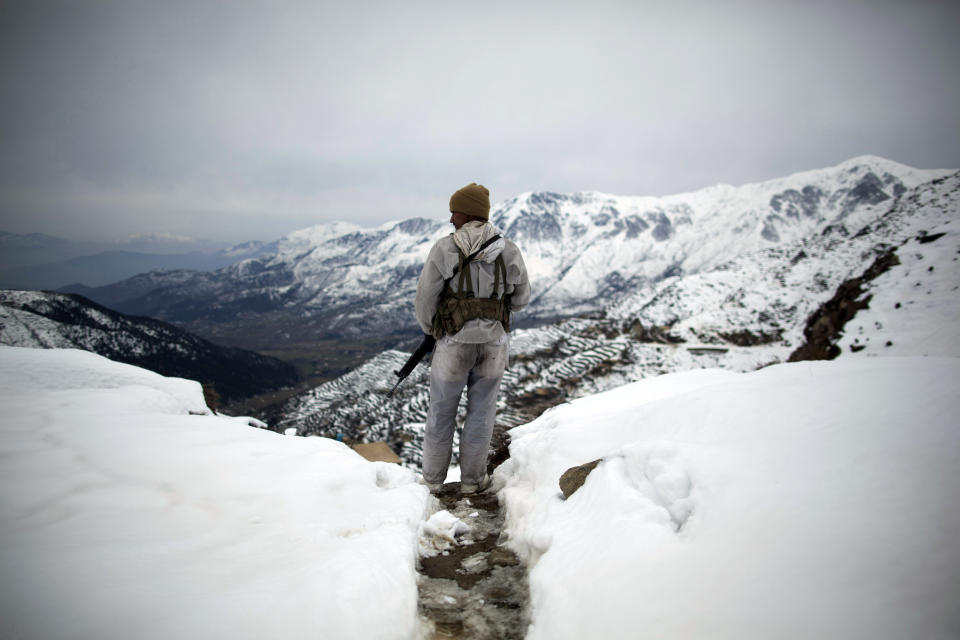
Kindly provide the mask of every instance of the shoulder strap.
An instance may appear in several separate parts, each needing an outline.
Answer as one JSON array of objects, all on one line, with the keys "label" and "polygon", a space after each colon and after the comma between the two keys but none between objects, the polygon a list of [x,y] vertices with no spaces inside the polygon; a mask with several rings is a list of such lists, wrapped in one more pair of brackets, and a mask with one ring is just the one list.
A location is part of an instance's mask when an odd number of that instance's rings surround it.
[{"label": "shoulder strap", "polygon": [[499,297],[498,292],[501,280],[501,274],[502,272],[504,296],[506,293],[507,284],[506,275],[506,269],[502,254],[497,256],[494,266],[495,277],[493,288],[490,298],[495,300]]},{"label": "shoulder strap", "polygon": [[[491,244],[502,237],[502,236],[498,234],[493,236],[483,243],[478,249],[462,260],[462,264],[468,263],[474,259],[480,253]],[[452,276],[456,274],[459,266],[454,269]],[[458,250],[459,253],[459,247]]]},{"label": "shoulder strap", "polygon": [[[496,234],[483,243],[479,248],[464,258],[463,252],[457,246],[458,255],[459,259],[458,264],[454,269],[452,275],[446,282],[447,283],[460,272],[460,277],[458,280],[458,294],[463,295],[465,280],[467,289],[472,296],[473,292],[472,279],[468,269],[463,268],[490,245],[503,236],[499,234]],[[496,293],[496,284],[493,292]]]},{"label": "shoulder strap", "polygon": [[472,280],[469,268],[466,268],[469,257],[465,257],[458,247],[459,264],[454,271],[454,276],[451,276],[451,280],[459,270],[458,289],[457,293],[460,298],[464,297],[466,287],[466,297],[474,297]]}]

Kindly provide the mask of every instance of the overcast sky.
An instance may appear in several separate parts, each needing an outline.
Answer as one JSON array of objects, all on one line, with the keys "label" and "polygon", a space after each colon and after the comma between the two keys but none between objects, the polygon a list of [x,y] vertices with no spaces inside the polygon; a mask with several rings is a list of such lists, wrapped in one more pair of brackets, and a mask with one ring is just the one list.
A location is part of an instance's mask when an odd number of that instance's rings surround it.
[{"label": "overcast sky", "polygon": [[450,192],[474,180],[488,185],[494,202],[531,190],[595,190],[624,195],[665,195],[722,183],[738,185],[838,163],[855,155],[876,154],[919,168],[960,168],[960,38],[956,37],[960,3],[855,1],[757,2],[414,2],[175,2],[5,0],[0,6],[0,140],[0,230],[89,239],[160,233],[232,241],[270,239],[323,221],[347,220],[366,225],[415,216],[445,218]]}]

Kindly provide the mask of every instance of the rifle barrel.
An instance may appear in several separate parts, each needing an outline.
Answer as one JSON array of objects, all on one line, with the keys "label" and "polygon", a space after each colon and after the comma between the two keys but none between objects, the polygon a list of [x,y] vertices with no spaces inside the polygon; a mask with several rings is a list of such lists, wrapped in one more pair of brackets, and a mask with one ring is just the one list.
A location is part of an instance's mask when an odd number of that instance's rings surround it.
[{"label": "rifle barrel", "polygon": [[432,335],[425,334],[423,340],[415,351],[408,359],[400,370],[394,372],[398,379],[395,385],[387,395],[390,398],[402,382],[413,370],[426,354],[430,352],[435,346],[436,340]]}]

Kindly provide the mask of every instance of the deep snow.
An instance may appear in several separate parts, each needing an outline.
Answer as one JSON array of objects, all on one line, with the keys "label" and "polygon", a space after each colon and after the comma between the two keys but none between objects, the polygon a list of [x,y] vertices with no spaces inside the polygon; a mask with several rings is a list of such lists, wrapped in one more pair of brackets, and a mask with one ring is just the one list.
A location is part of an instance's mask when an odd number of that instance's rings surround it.
[{"label": "deep snow", "polygon": [[[531,563],[532,624],[528,638],[865,638],[955,638],[960,626],[960,395],[960,360],[952,358],[853,358],[840,361],[778,365],[747,374],[715,370],[691,371],[652,378],[554,408],[530,424],[512,430],[511,457],[495,474],[506,504],[510,545]],[[579,491],[564,501],[556,483],[563,470],[599,458],[604,459]]]},{"label": "deep snow", "polygon": [[414,569],[418,530],[429,496],[412,472],[395,465],[367,462],[341,443],[326,439],[289,437],[248,426],[249,420],[208,415],[199,383],[169,378],[81,351],[0,348],[0,459],[0,638],[62,638],[409,638],[415,631],[417,590]]},{"label": "deep snow", "polygon": [[[655,377],[559,406],[513,432],[512,458],[494,474],[506,505],[509,542],[531,565],[532,638],[634,637],[701,638],[952,638],[960,627],[960,451],[958,358],[857,358],[779,365],[746,374],[705,369]],[[23,638],[317,637],[416,638],[416,551],[431,531],[454,543],[458,537],[442,514],[423,524],[436,506],[411,472],[395,465],[366,462],[340,443],[326,439],[289,437],[250,427],[249,420],[208,415],[197,383],[167,378],[81,351],[4,348],[0,350],[0,410],[4,416],[0,476],[0,636]],[[556,480],[566,468],[598,458],[605,460],[569,500],[561,500]]]}]

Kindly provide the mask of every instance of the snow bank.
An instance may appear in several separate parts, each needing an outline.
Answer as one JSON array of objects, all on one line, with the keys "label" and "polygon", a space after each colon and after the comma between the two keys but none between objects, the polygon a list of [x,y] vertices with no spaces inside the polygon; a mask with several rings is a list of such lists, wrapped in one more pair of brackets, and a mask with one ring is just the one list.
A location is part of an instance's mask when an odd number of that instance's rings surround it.
[{"label": "snow bank", "polygon": [[[959,360],[910,358],[863,358],[832,362],[779,365],[748,374],[709,370],[661,376],[557,407],[530,424],[512,431],[511,459],[498,469],[511,545],[531,562],[533,621],[528,638],[870,638],[949,638],[960,628],[960,432]],[[564,502],[556,483],[564,469],[603,457],[581,489]]]},{"label": "snow bank", "polygon": [[340,442],[315,438],[292,438],[246,426],[247,420],[208,415],[198,383],[168,378],[80,351],[35,350],[1,347],[0,352],[0,458],[0,636],[22,638],[236,638],[304,637],[407,638],[414,633],[417,595],[415,565],[418,527],[429,496],[410,471],[384,463],[368,463]]},{"label": "snow bank", "polygon": [[0,392],[4,398],[21,397],[60,391],[82,391],[96,396],[99,392],[121,390],[128,391],[130,395],[111,393],[118,400],[125,396],[128,402],[136,396],[141,403],[147,395],[160,401],[160,406],[139,406],[146,411],[210,414],[203,397],[202,387],[198,382],[177,378],[169,378],[139,367],[115,362],[90,352],[81,350],[51,350],[0,346],[0,376],[3,376]]},{"label": "snow bank", "polygon": [[471,527],[446,510],[440,510],[435,513],[427,520],[421,523],[419,531],[419,553],[421,557],[430,557],[454,548],[459,544],[459,538],[471,533]]}]

